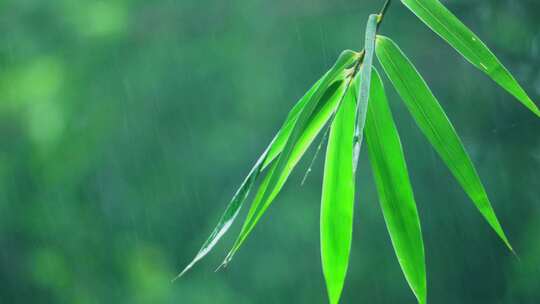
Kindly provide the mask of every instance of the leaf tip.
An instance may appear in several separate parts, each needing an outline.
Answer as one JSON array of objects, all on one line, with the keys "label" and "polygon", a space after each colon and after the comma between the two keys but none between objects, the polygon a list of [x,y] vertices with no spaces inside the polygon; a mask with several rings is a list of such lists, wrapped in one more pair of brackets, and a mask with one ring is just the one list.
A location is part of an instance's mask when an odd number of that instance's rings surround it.
[{"label": "leaf tip", "polygon": [[182,277],[192,268],[193,264],[194,263],[191,263],[183,269],[178,275],[171,279],[171,283],[173,283]]},{"label": "leaf tip", "polygon": [[218,272],[222,270],[223,269],[225,269],[228,265],[225,261],[221,263],[214,271],[214,272]]},{"label": "leaf tip", "polygon": [[538,106],[537,107],[536,104],[532,110],[535,115],[539,118],[540,118],[540,108],[539,110]]},{"label": "leaf tip", "polygon": [[509,241],[506,237],[506,235],[505,234],[503,240],[506,246],[511,253],[519,260],[520,260],[520,258],[519,256],[512,246]]},{"label": "leaf tip", "polygon": [[522,88],[520,94],[513,94],[522,104],[534,114],[538,117],[540,118],[540,110],[538,106],[529,96]]},{"label": "leaf tip", "polygon": [[425,271],[424,274],[421,279],[421,282],[418,284],[413,286],[407,277],[408,282],[411,289],[419,304],[426,304],[427,302],[427,286],[426,282],[427,282],[425,275]]},{"label": "leaf tip", "polygon": [[496,218],[495,219],[497,220],[496,225],[492,225],[492,226],[496,233],[503,242],[504,244],[513,255],[517,257],[517,254],[512,246],[505,233],[502,227]]},{"label": "leaf tip", "polygon": [[331,304],[339,304],[340,299],[342,291],[341,289],[337,290],[333,290],[335,291],[328,290],[328,294],[329,302]]}]

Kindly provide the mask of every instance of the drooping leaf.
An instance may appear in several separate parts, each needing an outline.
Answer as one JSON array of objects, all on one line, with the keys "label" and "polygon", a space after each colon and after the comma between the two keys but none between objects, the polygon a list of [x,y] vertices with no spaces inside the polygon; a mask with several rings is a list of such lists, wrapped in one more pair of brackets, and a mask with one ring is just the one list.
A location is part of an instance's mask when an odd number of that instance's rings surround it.
[{"label": "drooping leaf", "polygon": [[[295,123],[304,107],[313,95],[323,80],[330,71],[329,71],[319,79],[310,89],[295,105],[290,111],[286,119],[276,137],[268,152],[268,156],[265,161],[262,168],[265,169],[279,154],[283,149],[291,133]],[[334,79],[335,82],[341,81],[345,78],[343,74],[338,74]]]},{"label": "drooping leaf", "polygon": [[365,131],[371,165],[377,188],[381,207],[397,258],[404,274],[419,303],[426,303],[426,277],[424,248],[419,218],[400,139],[388,104],[383,85],[378,72],[374,69]]},{"label": "drooping leaf", "polygon": [[[287,178],[313,141],[329,120],[336,109],[344,93],[345,85],[342,81],[338,81],[328,88],[319,105],[319,109],[314,112],[304,132],[299,139],[291,154],[289,161],[285,169],[286,174],[279,184],[271,200],[273,200],[285,183]],[[276,168],[277,162],[273,162],[269,169],[258,190],[249,211],[244,226],[254,218],[256,212],[260,210],[261,204],[268,187],[271,177]]]},{"label": "drooping leaf", "polygon": [[[300,113],[306,104],[310,99],[320,84],[324,76],[313,85],[310,89],[295,105],[290,111],[286,119],[278,133],[275,139],[268,152],[268,156],[265,160],[262,168],[264,169],[280,154],[288,139],[291,133],[295,123]],[[337,82],[341,79],[336,79]]]},{"label": "drooping leaf", "polygon": [[372,66],[375,48],[375,42],[379,15],[373,14],[369,16],[366,28],[365,39],[365,53],[360,72],[360,84],[358,92],[358,99],[356,105],[357,120],[355,132],[354,157],[353,156],[354,171],[356,171],[363,139],[363,134],[368,106]]},{"label": "drooping leaf", "polygon": [[[232,258],[279,192],[294,167],[325,123],[336,109],[331,109],[321,125],[312,121],[320,121],[323,115],[319,115],[313,116],[316,109],[322,104],[326,107],[326,105],[336,98],[334,95],[326,94],[330,85],[337,79],[342,79],[345,69],[351,66],[357,58],[358,54],[352,51],[344,51],[339,57],[337,61],[327,74],[322,78],[321,82],[300,113],[282,151],[277,158],[275,168],[268,173],[268,181],[266,187],[260,187],[256,198],[253,203],[240,233],[233,247],[225,259],[222,265],[226,265]],[[337,96],[336,103],[339,103],[341,96]],[[341,89],[339,94],[343,95],[343,90]],[[258,201],[257,197],[261,197]]]},{"label": "drooping leaf", "polygon": [[[291,110],[282,126],[269,145],[253,167],[229,203],[214,229],[202,246],[193,259],[174,280],[179,278],[192,268],[195,264],[206,256],[213,248],[234,222],[244,202],[247,198],[252,187],[260,174],[282,151],[296,121],[305,104],[309,101],[313,94],[319,86],[324,77],[323,75],[295,105]],[[336,81],[339,82],[334,88],[339,87],[340,77],[336,77]]]},{"label": "drooping leaf", "polygon": [[511,94],[535,114],[540,117],[540,111],[524,90],[498,59],[478,37],[454,15],[442,4],[437,0],[400,0],[406,6],[436,33],[446,41],[476,67],[481,70],[489,76],[497,83]]},{"label": "drooping leaf", "polygon": [[[315,113],[312,120],[306,128],[305,132],[300,138],[292,153],[288,164],[285,170],[288,173],[280,180],[276,190],[269,199],[270,202],[275,198],[285,183],[287,178],[310,145],[320,131],[328,121],[335,110],[341,95],[343,94],[344,86],[341,82],[334,84],[334,86],[340,86],[336,89],[331,87],[321,102],[325,105],[320,110]],[[249,227],[262,207],[264,195],[268,190],[269,183],[272,176],[276,169],[277,162],[274,161],[270,167],[266,175],[258,189],[245,221],[243,228],[235,244],[220,267],[225,266],[232,258],[240,246],[235,246],[243,235],[244,227]]]},{"label": "drooping leaf", "polygon": [[353,153],[353,144],[355,124],[356,95],[350,87],[337,111],[330,130],[327,148],[322,191],[320,227],[321,239],[321,251],[322,265],[330,303],[338,303],[343,287],[347,271],[352,238],[353,222],[354,192]]},{"label": "drooping leaf", "polygon": [[[267,157],[268,148],[260,157],[233,197],[214,229],[202,246],[194,258],[173,280],[175,280],[183,276],[188,271],[199,261],[207,255],[213,248],[221,238],[228,230],[237,216],[243,204],[262,169],[262,165]],[[269,147],[276,141],[272,141],[272,142]]]},{"label": "drooping leaf", "polygon": [[511,250],[513,250],[497,218],[475,168],[454,128],[437,100],[423,79],[409,60],[392,40],[386,37],[377,36],[376,54],[379,60],[389,78],[409,110],[417,124],[476,206],[493,229]]}]

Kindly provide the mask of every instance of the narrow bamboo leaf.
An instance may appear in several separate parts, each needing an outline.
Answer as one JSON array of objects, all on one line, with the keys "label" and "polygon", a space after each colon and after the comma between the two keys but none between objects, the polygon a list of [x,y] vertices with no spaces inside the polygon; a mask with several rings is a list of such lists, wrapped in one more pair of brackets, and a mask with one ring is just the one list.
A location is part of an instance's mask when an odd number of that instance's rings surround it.
[{"label": "narrow bamboo leaf", "polygon": [[258,190],[238,238],[229,253],[220,267],[226,266],[240,247],[254,227],[264,212],[275,198],[285,183],[288,177],[305,152],[335,111],[340,99],[344,92],[344,84],[339,83],[339,88],[335,90],[330,89],[322,100],[323,106],[320,111],[314,114],[312,120],[305,129],[305,131],[298,140],[296,145],[290,155],[289,160],[284,170],[284,174],[281,178],[269,197],[264,196],[270,191],[269,184],[275,172],[278,163],[274,161]]},{"label": "narrow bamboo leaf", "polygon": [[204,243],[194,258],[173,280],[173,281],[181,277],[195,265],[199,261],[203,258],[210,252],[220,239],[228,230],[237,216],[243,204],[262,169],[262,165],[267,157],[269,149],[275,141],[274,139],[267,149],[260,157],[247,176],[235,194],[218,222],[218,223],[208,238]]},{"label": "narrow bamboo leaf", "polygon": [[[300,113],[306,104],[310,99],[324,78],[328,72],[316,82],[310,89],[295,105],[291,110],[277,135],[273,144],[268,152],[268,156],[265,161],[262,168],[265,169],[281,152],[291,133],[295,123]],[[340,82],[345,78],[340,74],[335,77],[334,82]]]},{"label": "narrow bamboo leaf", "polygon": [[351,87],[347,92],[340,106],[332,123],[328,140],[324,173],[322,192],[320,227],[321,231],[321,254],[323,271],[326,282],[330,304],[338,303],[343,287],[347,271],[352,238],[353,222],[354,192],[353,153],[353,143],[355,124],[356,95]]},{"label": "narrow bamboo leaf", "polygon": [[377,41],[376,54],[386,73],[409,110],[416,122],[473,202],[490,225],[508,247],[513,250],[497,218],[475,168],[454,128],[437,100],[423,79],[409,60],[392,40],[386,37],[378,36]]},{"label": "narrow bamboo leaf", "polygon": [[[320,84],[323,78],[321,78],[311,88],[295,105],[291,110],[282,126],[272,141],[251,170],[235,194],[212,232],[193,259],[174,280],[178,279],[188,271],[199,261],[209,253],[234,222],[244,202],[247,198],[252,187],[260,174],[281,152],[285,144],[300,113],[307,102],[312,96]],[[341,82],[340,78],[336,76],[336,81],[337,85],[334,87],[339,87]]]},{"label": "narrow bamboo leaf", "polygon": [[356,171],[362,143],[363,139],[363,133],[368,105],[372,66],[375,48],[375,42],[377,29],[378,15],[373,14],[369,16],[366,28],[365,39],[365,53],[360,73],[360,85],[358,91],[358,100],[356,104],[357,122],[355,133],[355,139],[353,163],[354,165],[354,171]]},{"label": "narrow bamboo leaf", "polygon": [[[312,168],[322,147],[328,136],[328,134],[331,128],[332,123],[335,118],[336,112],[334,112],[325,130],[318,146],[317,147],[311,162],[302,180],[301,185],[303,186],[307,178],[312,170]],[[354,86],[354,82],[358,83],[360,78],[358,75],[353,78],[348,78],[345,82],[345,92],[349,90],[349,88],[355,87],[357,91],[358,86]],[[356,167],[354,167],[354,171],[356,171]],[[356,134],[355,137],[356,139]]]},{"label": "narrow bamboo leaf", "polygon": [[454,15],[442,4],[437,0],[400,0],[406,6],[416,15],[429,27],[466,58],[470,62],[489,76],[497,83],[511,94],[535,114],[540,117],[540,111],[535,104],[515,79],[501,63],[498,59],[478,37]]},{"label": "narrow bamboo leaf", "polygon": [[320,84],[322,79],[321,77],[310,89],[295,105],[291,110],[282,126],[278,132],[275,139],[268,152],[268,156],[265,160],[263,164],[263,169],[267,167],[279,154],[283,149],[287,140],[291,133],[295,123],[300,113],[309,99],[310,99],[317,88]]},{"label": "narrow bamboo leaf", "polygon": [[404,274],[419,303],[426,303],[426,277],[424,248],[419,218],[400,139],[388,104],[383,85],[378,72],[374,70],[370,96],[370,102],[365,130],[371,164],[378,192],[381,207],[397,258]]},{"label": "narrow bamboo leaf", "polygon": [[[291,154],[290,160],[285,169],[287,173],[280,181],[276,190],[269,199],[270,203],[275,198],[283,186],[291,172],[320,131],[330,118],[333,112],[335,111],[340,99],[344,92],[344,84],[337,82],[329,89],[323,98],[321,104],[321,109],[314,114],[304,133],[299,139],[297,144]],[[269,169],[267,174],[261,183],[249,211],[241,232],[235,244],[220,267],[225,266],[232,258],[241,245],[239,240],[243,236],[242,231],[251,225],[261,208],[265,194],[268,190],[270,180],[276,168],[277,162],[273,162]],[[238,242],[240,245],[236,246]]]},{"label": "narrow bamboo leaf", "polygon": [[[309,146],[324,124],[314,130],[312,122],[318,117],[321,119],[320,115],[313,116],[315,109],[322,104],[326,105],[331,100],[335,100],[334,94],[326,94],[330,85],[337,79],[342,79],[346,68],[350,67],[358,58],[358,54],[352,51],[344,51],[339,57],[335,64],[323,78],[316,90],[302,110],[285,145],[281,154],[277,157],[275,170],[268,173],[268,186],[259,188],[261,200],[253,202],[250,211],[238,238],[224,261],[222,265],[226,265],[232,258],[279,192],[294,167],[305,151]],[[332,108],[323,122],[326,122],[334,111]],[[338,96],[336,103],[339,102],[340,96]],[[341,88],[340,92],[344,92]]]}]

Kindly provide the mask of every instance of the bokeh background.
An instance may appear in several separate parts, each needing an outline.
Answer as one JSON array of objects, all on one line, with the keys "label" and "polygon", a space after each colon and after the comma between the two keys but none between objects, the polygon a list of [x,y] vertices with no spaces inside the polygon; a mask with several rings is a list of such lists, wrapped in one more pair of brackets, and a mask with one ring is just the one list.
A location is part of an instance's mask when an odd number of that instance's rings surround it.
[{"label": "bokeh background", "polygon": [[[272,0],[61,1],[1,0],[0,9],[0,303],[326,303],[326,297],[319,256],[319,214],[322,156],[304,187],[299,183],[313,153],[312,149],[228,269],[213,273],[237,234],[240,222],[208,258],[175,284],[169,282],[199,249],[239,184],[280,125],[291,106],[332,63],[343,48],[361,49],[367,15],[378,11],[383,0]],[[401,135],[423,226],[428,272],[428,297],[431,303],[540,303],[540,120],[464,60],[395,0],[380,31],[395,40],[416,64],[451,117],[481,175],[501,221],[519,255],[519,260],[505,249],[423,137],[388,82],[387,89]],[[342,303],[415,303],[394,255],[378,203],[366,153],[360,163],[352,256]],[[536,101],[540,103],[540,2],[536,0],[443,1],[493,49]]]}]

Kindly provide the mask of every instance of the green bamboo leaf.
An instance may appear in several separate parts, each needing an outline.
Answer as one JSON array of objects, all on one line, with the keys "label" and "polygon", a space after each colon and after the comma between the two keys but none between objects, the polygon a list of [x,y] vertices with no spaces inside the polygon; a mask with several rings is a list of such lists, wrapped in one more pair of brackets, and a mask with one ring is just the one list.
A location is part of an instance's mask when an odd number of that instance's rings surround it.
[{"label": "green bamboo leaf", "polygon": [[[320,130],[336,109],[331,109],[327,113],[327,117],[320,114],[313,116],[316,109],[322,105],[325,109],[333,101],[339,103],[341,96],[333,94],[328,94],[328,87],[337,79],[343,79],[345,71],[348,68],[358,59],[358,53],[351,51],[344,51],[339,57],[337,61],[334,65],[322,79],[321,82],[300,113],[282,151],[276,160],[276,167],[268,173],[268,183],[266,187],[259,187],[260,200],[254,200],[243,227],[234,245],[222,264],[223,267],[229,262],[240,247],[279,192],[294,167]],[[343,87],[340,86],[339,94],[343,95]],[[323,120],[322,124],[318,123]]]},{"label": "green bamboo leaf", "polygon": [[[210,252],[234,222],[244,202],[247,198],[252,187],[260,174],[281,152],[299,114],[322,80],[322,77],[297,103],[289,113],[281,128],[267,148],[256,163],[234,196],[221,217],[213,231],[204,243],[194,258],[182,271],[173,281],[181,277]],[[341,83],[339,76],[336,82],[334,87],[339,87]],[[333,89],[328,89],[332,92]]]},{"label": "green bamboo leaf", "polygon": [[[282,178],[273,194],[268,200],[271,202],[277,195],[285,183],[287,178],[317,135],[327,122],[335,110],[344,91],[344,86],[341,81],[333,84],[339,88],[329,88],[322,100],[322,108],[314,114],[304,133],[298,140],[298,142],[293,151],[286,169],[287,174]],[[235,244],[220,267],[226,266],[236,252],[239,248],[241,244],[240,237],[246,238],[242,231],[251,225],[261,208],[264,197],[268,190],[270,180],[274,173],[276,168],[277,162],[273,162],[270,167],[267,174],[261,183],[249,211],[242,230]]]},{"label": "green bamboo leaf", "polygon": [[[285,121],[280,129],[259,159],[253,167],[235,194],[223,213],[214,229],[202,246],[193,259],[174,280],[179,278],[192,268],[195,264],[206,256],[211,251],[221,238],[228,230],[234,222],[244,202],[247,198],[252,187],[260,174],[281,152],[301,111],[317,89],[324,77],[323,75],[295,105],[288,114]],[[339,87],[344,77],[335,77],[336,86],[331,85],[330,87],[335,88]]]},{"label": "green bamboo leaf", "polygon": [[489,76],[535,114],[540,117],[540,111],[524,90],[498,59],[478,37],[454,15],[442,4],[437,0],[401,0],[401,2],[423,21],[423,22],[461,54],[471,63]]},{"label": "green bamboo leaf", "polygon": [[[305,105],[310,99],[326,75],[326,74],[318,80],[310,89],[295,105],[291,110],[281,128],[276,136],[276,137],[268,152],[268,156],[264,161],[262,169],[264,170],[281,152],[291,133],[295,123],[300,113],[303,109]],[[344,80],[344,76],[340,74],[336,77],[334,81],[337,82]]]},{"label": "green bamboo leaf", "polygon": [[418,125],[476,206],[493,229],[511,250],[513,250],[497,218],[475,168],[454,128],[437,100],[423,79],[409,60],[392,40],[386,37],[377,36],[376,54],[386,73],[409,110]]},{"label": "green bamboo leaf", "polygon": [[372,67],[375,48],[375,43],[377,28],[377,24],[380,16],[373,14],[369,16],[366,28],[365,39],[365,51],[360,73],[360,84],[358,92],[358,100],[356,104],[357,122],[355,133],[355,139],[353,163],[354,165],[354,171],[356,171],[362,143],[363,139],[363,134],[368,106]]},{"label": "green bamboo leaf", "polygon": [[378,192],[381,207],[397,258],[404,274],[419,303],[426,303],[426,277],[424,248],[419,218],[400,139],[388,104],[383,85],[378,72],[374,69],[365,131],[371,165]]},{"label": "green bamboo leaf", "polygon": [[233,197],[214,229],[191,262],[173,279],[173,281],[181,277],[195,265],[199,261],[205,257],[213,248],[228,230],[236,218],[243,204],[262,169],[263,162],[267,157],[269,148],[271,147],[274,141],[272,142],[265,152],[260,157]]},{"label": "green bamboo leaf", "polygon": [[270,147],[268,152],[268,156],[265,160],[263,164],[263,169],[267,167],[281,152],[291,133],[295,123],[300,113],[306,104],[310,99],[320,84],[324,76],[313,85],[310,89],[295,105],[291,110],[288,115],[285,121],[277,134],[275,139],[273,143]]},{"label": "green bamboo leaf", "polygon": [[353,222],[354,192],[353,153],[353,142],[355,127],[356,94],[349,88],[342,102],[331,125],[327,148],[322,191],[320,227],[321,239],[321,251],[322,265],[330,303],[338,303],[343,287],[347,271],[352,238]]}]

